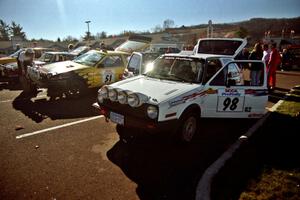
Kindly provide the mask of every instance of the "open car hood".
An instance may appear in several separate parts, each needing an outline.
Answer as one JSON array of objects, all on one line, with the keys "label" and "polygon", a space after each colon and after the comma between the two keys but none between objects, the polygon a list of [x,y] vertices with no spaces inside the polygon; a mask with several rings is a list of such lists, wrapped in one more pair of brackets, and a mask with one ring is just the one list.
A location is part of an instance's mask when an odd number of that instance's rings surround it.
[{"label": "open car hood", "polygon": [[196,49],[196,54],[205,54],[223,56],[229,57],[233,57],[233,58],[237,56],[247,44],[247,42],[245,39],[235,38],[207,38],[205,39],[200,39],[197,44]]}]

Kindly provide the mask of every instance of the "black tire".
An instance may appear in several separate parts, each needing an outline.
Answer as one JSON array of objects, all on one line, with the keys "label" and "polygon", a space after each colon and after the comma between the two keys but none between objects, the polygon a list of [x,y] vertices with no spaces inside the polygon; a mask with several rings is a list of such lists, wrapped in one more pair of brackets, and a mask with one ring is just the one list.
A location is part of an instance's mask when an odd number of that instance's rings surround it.
[{"label": "black tire", "polygon": [[192,109],[188,109],[190,110],[185,111],[183,115],[180,118],[180,124],[178,129],[176,132],[176,140],[180,141],[181,142],[188,143],[192,141],[197,133],[199,132],[200,118],[200,113],[197,111]]},{"label": "black tire", "polygon": [[61,93],[63,92],[55,88],[48,88],[47,92],[47,96],[51,97],[50,98],[50,101],[53,101],[57,99],[58,98],[62,98],[63,94]]}]

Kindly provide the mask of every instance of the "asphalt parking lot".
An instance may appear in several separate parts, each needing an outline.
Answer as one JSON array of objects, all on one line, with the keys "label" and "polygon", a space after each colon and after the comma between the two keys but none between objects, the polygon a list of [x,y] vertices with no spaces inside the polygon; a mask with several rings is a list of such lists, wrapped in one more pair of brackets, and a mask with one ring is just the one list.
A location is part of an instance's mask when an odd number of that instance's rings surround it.
[{"label": "asphalt parking lot", "polygon": [[[0,157],[1,161],[0,170],[0,199],[127,199],[193,199],[196,185],[199,178],[204,170],[243,133],[257,120],[215,119],[206,119],[201,121],[201,134],[197,136],[194,142],[188,145],[173,143],[158,135],[144,135],[124,141],[119,138],[112,123],[106,123],[104,118],[96,114],[92,107],[96,97],[96,91],[91,91],[88,96],[77,99],[63,99],[50,102],[43,89],[36,98],[24,99],[18,86],[12,87],[1,83],[0,90],[1,129],[0,134]],[[268,107],[273,105],[270,101]]]}]

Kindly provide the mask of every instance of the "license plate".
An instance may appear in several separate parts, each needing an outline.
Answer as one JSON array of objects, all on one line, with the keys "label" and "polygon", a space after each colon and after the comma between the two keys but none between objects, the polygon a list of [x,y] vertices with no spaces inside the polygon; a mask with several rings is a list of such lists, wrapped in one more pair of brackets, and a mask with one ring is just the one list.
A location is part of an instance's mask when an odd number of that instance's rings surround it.
[{"label": "license plate", "polygon": [[124,125],[124,116],[120,114],[114,112],[110,112],[110,119],[111,121],[120,125]]}]

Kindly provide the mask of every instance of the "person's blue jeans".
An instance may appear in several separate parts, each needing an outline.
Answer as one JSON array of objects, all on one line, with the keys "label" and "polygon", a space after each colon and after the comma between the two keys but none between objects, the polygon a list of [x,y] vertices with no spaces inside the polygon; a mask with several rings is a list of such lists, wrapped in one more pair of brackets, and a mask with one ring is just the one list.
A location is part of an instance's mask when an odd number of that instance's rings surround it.
[{"label": "person's blue jeans", "polygon": [[261,73],[261,71],[259,70],[252,70],[250,75],[251,77],[251,84],[252,86],[256,86],[260,85]]}]

